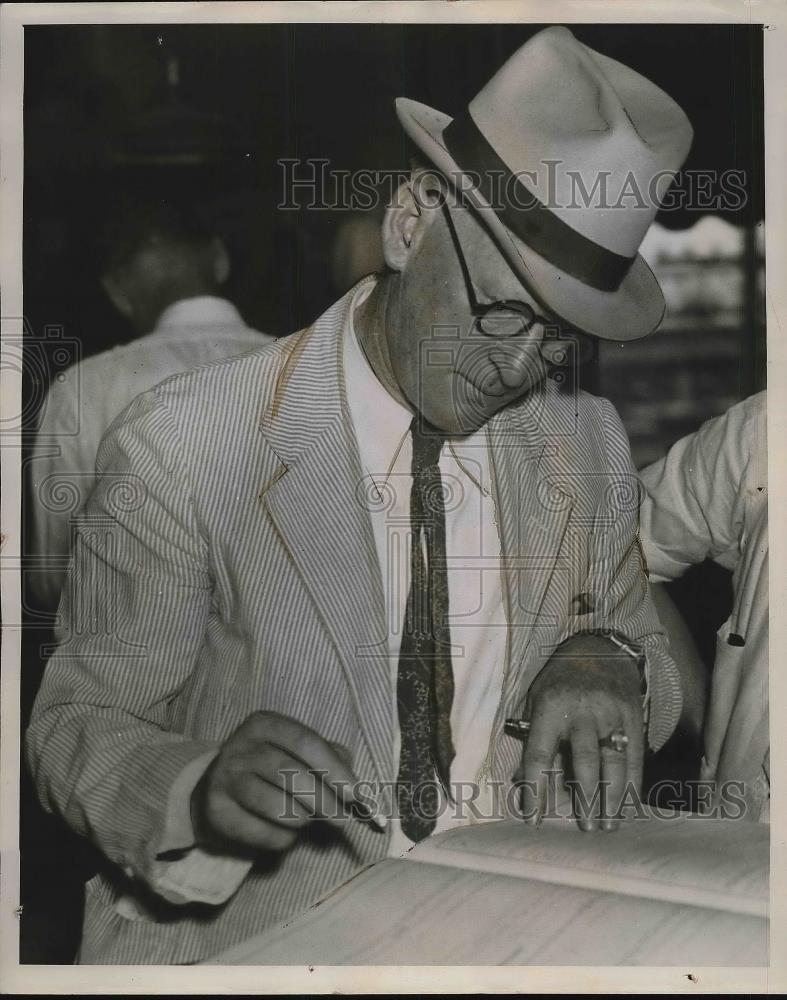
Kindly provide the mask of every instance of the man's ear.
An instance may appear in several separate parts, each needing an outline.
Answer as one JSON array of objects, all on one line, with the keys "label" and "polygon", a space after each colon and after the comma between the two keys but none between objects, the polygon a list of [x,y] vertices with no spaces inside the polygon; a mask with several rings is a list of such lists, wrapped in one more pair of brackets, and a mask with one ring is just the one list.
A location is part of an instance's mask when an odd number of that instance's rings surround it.
[{"label": "man's ear", "polygon": [[131,319],[133,315],[133,307],[129,298],[125,291],[122,283],[115,274],[111,273],[102,276],[101,281],[102,286],[113,305],[126,319]]},{"label": "man's ear", "polygon": [[393,203],[387,208],[382,225],[382,243],[385,262],[390,269],[397,272],[402,270],[428,224],[428,217],[414,196],[412,182],[409,180],[402,183],[397,190]]},{"label": "man's ear", "polygon": [[220,286],[224,285],[228,278],[230,273],[230,260],[227,248],[223,240],[219,237],[215,237],[211,240],[209,249],[212,275],[217,285]]}]

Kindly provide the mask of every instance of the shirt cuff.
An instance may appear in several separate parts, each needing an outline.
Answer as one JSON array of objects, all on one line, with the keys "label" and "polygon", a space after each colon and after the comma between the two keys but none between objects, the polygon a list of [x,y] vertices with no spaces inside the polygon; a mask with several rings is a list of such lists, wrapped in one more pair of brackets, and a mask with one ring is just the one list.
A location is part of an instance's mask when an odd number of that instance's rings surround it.
[{"label": "shirt cuff", "polygon": [[209,766],[218,754],[218,749],[205,752],[188,763],[178,775],[171,788],[168,800],[164,831],[156,853],[156,857],[169,852],[186,850],[197,845],[191,819],[191,799],[193,791]]},{"label": "shirt cuff", "polygon": [[168,800],[164,831],[155,855],[150,880],[155,892],[173,904],[196,902],[218,905],[227,901],[237,890],[253,864],[253,859],[218,853],[197,845],[191,819],[191,798],[195,787],[219,751],[211,750],[191,761],[179,774],[172,786]]}]

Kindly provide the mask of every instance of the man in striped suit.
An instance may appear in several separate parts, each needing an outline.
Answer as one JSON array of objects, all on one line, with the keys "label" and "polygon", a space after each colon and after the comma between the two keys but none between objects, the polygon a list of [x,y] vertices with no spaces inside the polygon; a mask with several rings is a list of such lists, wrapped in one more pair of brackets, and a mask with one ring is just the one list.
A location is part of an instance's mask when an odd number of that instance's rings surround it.
[{"label": "man in striped suit", "polygon": [[[242,358],[218,361],[168,380],[136,399],[109,429],[98,454],[100,480],[83,514],[61,607],[60,645],[47,670],[27,738],[28,757],[43,802],[99,846],[109,863],[87,886],[81,962],[182,963],[202,960],[302,910],[365,865],[451,824],[518,810],[537,824],[545,807],[549,768],[561,743],[570,751],[578,821],[586,830],[615,830],[617,806],[640,781],[644,746],[661,747],[681,714],[680,681],[650,599],[637,537],[638,488],[625,433],[611,404],[546,378],[548,361],[560,371],[573,326],[617,340],[643,336],[657,327],[664,309],[658,286],[636,250],[657,208],[573,211],[539,190],[535,157],[579,170],[599,157],[619,181],[635,162],[642,176],[676,170],[687,151],[691,127],[670,98],[632,71],[581,46],[564,27],[536,34],[456,120],[401,98],[396,107],[403,126],[434,169],[416,168],[382,223],[386,274],[363,280],[309,328]],[[527,719],[526,752],[506,718]],[[525,779],[523,800],[508,794],[517,775]],[[498,198],[488,182],[503,177],[508,194]]]}]

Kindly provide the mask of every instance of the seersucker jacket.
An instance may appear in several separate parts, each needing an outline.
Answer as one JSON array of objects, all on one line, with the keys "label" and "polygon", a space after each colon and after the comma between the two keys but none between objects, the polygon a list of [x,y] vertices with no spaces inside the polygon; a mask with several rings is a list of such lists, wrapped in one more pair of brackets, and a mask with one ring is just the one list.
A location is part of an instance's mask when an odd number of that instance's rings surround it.
[{"label": "seersucker jacket", "polygon": [[[343,384],[340,348],[352,291],[308,328],[262,349],[174,376],[137,398],[110,426],[98,454],[99,482],[83,512],[60,608],[59,646],[49,663],[26,737],[27,758],[42,802],[100,848],[107,866],[87,883],[81,963],[197,963],[297,913],[361,868],[386,854],[387,837],[365,824],[351,822],[340,832],[313,822],[288,853],[259,857],[230,899],[217,905],[173,902],[160,888],[172,866],[159,856],[172,786],[185,769],[217,748],[253,710],[270,710],[296,718],[351,750],[354,773],[372,785],[394,781],[393,739],[396,711],[388,668],[382,581]],[[522,746],[503,732],[504,718],[522,710],[528,688],[559,642],[584,628],[615,627],[646,647],[648,661],[651,747],[661,747],[677,723],[681,707],[680,681],[649,594],[637,532],[639,491],[626,435],[611,403],[584,393],[563,393],[550,381],[500,413],[487,424],[509,625],[507,664],[488,756],[488,780],[511,783]]]}]

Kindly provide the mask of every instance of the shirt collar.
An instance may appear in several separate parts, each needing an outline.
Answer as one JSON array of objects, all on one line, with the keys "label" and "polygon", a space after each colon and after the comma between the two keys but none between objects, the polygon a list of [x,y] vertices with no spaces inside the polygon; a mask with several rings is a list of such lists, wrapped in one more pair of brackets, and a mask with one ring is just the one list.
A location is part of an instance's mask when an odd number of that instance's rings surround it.
[{"label": "shirt collar", "polygon": [[351,303],[344,333],[344,370],[347,399],[362,462],[366,472],[376,480],[387,480],[406,439],[412,419],[412,413],[388,393],[372,370],[358,341],[353,322],[354,312],[374,289],[374,282],[360,286]]},{"label": "shirt collar", "polygon": [[167,307],[159,317],[154,330],[155,334],[181,330],[185,327],[191,328],[208,327],[214,329],[218,326],[246,326],[235,306],[227,300],[219,297],[205,295],[179,300]]}]

